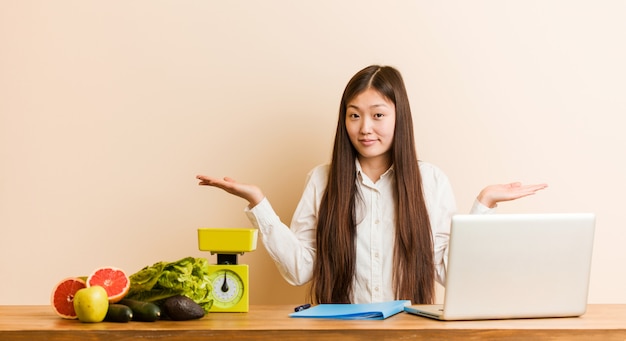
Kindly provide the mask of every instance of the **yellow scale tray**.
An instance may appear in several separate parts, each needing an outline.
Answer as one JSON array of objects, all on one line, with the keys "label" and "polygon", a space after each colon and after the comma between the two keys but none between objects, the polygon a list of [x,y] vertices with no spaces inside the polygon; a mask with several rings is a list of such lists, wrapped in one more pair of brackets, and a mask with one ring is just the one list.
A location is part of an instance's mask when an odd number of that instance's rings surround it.
[{"label": "yellow scale tray", "polygon": [[257,246],[257,238],[258,230],[254,228],[198,228],[198,242],[199,250],[204,251],[209,251],[213,253],[240,253],[254,251]]}]

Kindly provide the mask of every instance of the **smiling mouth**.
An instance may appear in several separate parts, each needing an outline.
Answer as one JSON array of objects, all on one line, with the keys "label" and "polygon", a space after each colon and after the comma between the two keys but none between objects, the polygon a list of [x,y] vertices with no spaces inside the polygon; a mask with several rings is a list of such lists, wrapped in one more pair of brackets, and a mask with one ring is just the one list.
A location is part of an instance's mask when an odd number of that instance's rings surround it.
[{"label": "smiling mouth", "polygon": [[360,140],[360,143],[367,146],[374,144],[377,140],[373,140],[367,139],[369,140]]}]

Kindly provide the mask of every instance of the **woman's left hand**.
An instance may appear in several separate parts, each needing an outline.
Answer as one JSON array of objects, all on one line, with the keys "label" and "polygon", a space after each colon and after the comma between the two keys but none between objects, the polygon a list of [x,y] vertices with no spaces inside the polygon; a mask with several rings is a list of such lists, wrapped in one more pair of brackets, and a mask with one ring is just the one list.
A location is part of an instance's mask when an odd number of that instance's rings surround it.
[{"label": "woman's left hand", "polygon": [[535,194],[538,191],[546,188],[548,184],[522,185],[519,181],[507,184],[502,184],[490,185],[484,188],[477,197],[478,201],[487,207],[492,208],[496,206],[498,202],[515,200],[516,199]]}]

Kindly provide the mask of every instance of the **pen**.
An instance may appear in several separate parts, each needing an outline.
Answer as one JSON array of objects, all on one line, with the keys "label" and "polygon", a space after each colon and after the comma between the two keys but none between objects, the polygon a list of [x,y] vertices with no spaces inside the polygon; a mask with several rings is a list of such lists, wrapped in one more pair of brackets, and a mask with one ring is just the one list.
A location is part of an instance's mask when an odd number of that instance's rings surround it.
[{"label": "pen", "polygon": [[297,312],[307,309],[311,307],[311,304],[305,304],[298,306],[294,308],[294,311]]}]

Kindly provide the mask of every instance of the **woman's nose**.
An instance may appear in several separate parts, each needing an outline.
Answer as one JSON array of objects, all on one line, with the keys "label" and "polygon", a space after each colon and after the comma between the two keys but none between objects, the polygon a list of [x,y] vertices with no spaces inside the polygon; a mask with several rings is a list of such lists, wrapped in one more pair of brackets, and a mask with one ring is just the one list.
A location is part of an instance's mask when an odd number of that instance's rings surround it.
[{"label": "woman's nose", "polygon": [[361,122],[360,133],[364,135],[370,134],[371,132],[371,123],[369,119],[368,118],[364,118]]}]

